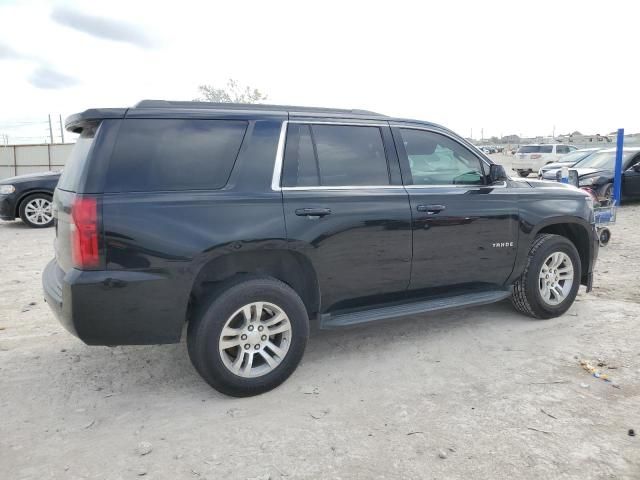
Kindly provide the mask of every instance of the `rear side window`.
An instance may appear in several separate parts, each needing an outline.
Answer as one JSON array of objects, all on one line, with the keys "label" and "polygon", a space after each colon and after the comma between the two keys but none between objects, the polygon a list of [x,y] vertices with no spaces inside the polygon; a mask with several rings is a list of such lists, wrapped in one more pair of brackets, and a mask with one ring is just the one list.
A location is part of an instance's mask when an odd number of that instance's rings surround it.
[{"label": "rear side window", "polygon": [[105,192],[198,190],[220,189],[226,184],[234,164],[247,128],[247,121],[159,119],[127,119],[122,124],[117,142],[108,170]]},{"label": "rear side window", "polygon": [[77,140],[66,163],[61,176],[57,185],[59,189],[72,192],[77,191],[86,165],[90,150],[98,129],[97,125],[90,125],[84,127],[80,136]]},{"label": "rear side window", "polygon": [[285,153],[283,186],[380,186],[389,184],[389,175],[386,156],[380,128],[375,126],[321,125],[289,124]]},{"label": "rear side window", "polygon": [[553,150],[553,146],[551,145],[541,145],[539,151],[541,153],[552,153]]}]

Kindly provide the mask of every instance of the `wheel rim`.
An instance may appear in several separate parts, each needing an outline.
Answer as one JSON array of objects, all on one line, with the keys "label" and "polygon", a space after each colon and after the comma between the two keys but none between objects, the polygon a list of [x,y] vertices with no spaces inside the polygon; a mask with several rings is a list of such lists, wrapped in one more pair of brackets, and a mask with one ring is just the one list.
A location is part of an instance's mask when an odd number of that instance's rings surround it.
[{"label": "wheel rim", "polygon": [[566,299],[570,292],[574,281],[573,274],[573,265],[572,261],[568,255],[562,252],[554,252],[548,256],[542,265],[539,276],[539,288],[541,296],[544,302],[550,305],[558,305]]},{"label": "wheel rim", "polygon": [[257,377],[265,375],[277,368],[286,356],[290,346],[292,329],[289,319],[284,311],[275,304],[263,302],[255,302],[246,305],[239,309],[228,318],[222,330],[219,341],[219,353],[224,364],[231,373],[243,377]]},{"label": "wheel rim", "polygon": [[51,201],[43,198],[35,198],[27,203],[25,207],[25,217],[32,223],[38,225],[44,225],[52,221],[53,218]]}]

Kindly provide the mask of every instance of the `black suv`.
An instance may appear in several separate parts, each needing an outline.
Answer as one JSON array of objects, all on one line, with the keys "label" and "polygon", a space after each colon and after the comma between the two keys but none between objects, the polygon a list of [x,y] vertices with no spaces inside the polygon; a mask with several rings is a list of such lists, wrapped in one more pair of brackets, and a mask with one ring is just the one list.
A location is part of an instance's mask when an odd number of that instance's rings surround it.
[{"label": "black suv", "polygon": [[286,380],[302,359],[312,319],[321,328],[335,328],[510,299],[519,311],[539,319],[561,316],[571,305],[581,283],[590,291],[598,244],[593,223],[593,204],[589,195],[571,186],[532,180],[514,181],[469,142],[447,129],[431,123],[393,118],[367,111],[277,106],[155,101],[143,101],[130,109],[92,109],[68,118],[66,128],[81,135],[55,191],[56,255],[46,268],[42,280],[47,301],[67,329],[89,345],[157,344],[179,342],[186,321],[188,352],[196,369],[212,387],[230,395],[245,396],[266,392]]}]

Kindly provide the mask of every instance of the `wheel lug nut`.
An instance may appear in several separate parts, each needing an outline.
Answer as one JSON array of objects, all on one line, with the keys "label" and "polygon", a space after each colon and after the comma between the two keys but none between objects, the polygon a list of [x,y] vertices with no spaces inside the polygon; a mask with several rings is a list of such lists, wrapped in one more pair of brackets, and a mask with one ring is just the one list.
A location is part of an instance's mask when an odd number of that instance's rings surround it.
[{"label": "wheel lug nut", "polygon": [[241,340],[245,340],[247,339],[247,335],[246,334],[242,334],[241,336]]},{"label": "wheel lug nut", "polygon": [[259,350],[260,348],[260,344],[256,344],[254,347],[255,350]]},{"label": "wheel lug nut", "polygon": [[262,341],[266,341],[267,337],[266,335],[262,335],[261,338]]},{"label": "wheel lug nut", "polygon": [[253,325],[249,325],[248,328],[249,331],[253,331],[254,328]]},{"label": "wheel lug nut", "polygon": [[250,347],[250,343],[249,345],[248,343],[244,345],[244,348],[248,350]]},{"label": "wheel lug nut", "polygon": [[259,326],[258,329],[259,331],[263,331],[264,327],[263,326]]}]

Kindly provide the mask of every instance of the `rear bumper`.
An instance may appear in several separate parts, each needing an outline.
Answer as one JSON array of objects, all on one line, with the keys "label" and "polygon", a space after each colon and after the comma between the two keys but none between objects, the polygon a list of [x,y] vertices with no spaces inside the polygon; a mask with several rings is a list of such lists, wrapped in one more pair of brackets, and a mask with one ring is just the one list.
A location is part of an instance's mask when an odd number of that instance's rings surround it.
[{"label": "rear bumper", "polygon": [[188,296],[181,293],[167,276],[154,273],[122,271],[83,271],[72,269],[65,273],[53,259],[45,268],[42,278],[45,299],[64,328],[88,345],[127,345],[175,343],[179,341],[186,314]]}]

